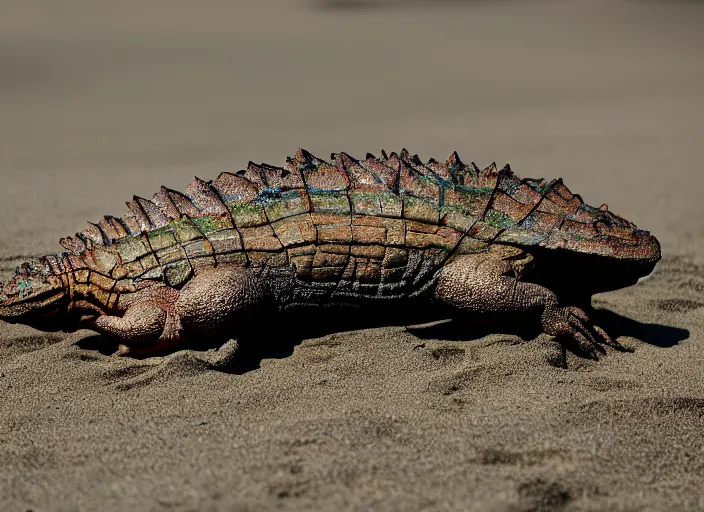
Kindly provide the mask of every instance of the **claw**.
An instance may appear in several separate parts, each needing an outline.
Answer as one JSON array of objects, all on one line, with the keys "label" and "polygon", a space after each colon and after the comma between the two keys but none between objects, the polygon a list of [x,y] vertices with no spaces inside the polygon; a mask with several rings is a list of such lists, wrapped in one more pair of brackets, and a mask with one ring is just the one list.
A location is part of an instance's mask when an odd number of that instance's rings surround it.
[{"label": "claw", "polygon": [[620,343],[616,340],[611,337],[606,331],[596,324],[592,324],[591,327],[593,330],[603,338],[605,344],[617,350],[622,351],[628,350]]},{"label": "claw", "polygon": [[558,307],[548,311],[549,316],[544,326],[545,332],[552,335],[568,337],[578,345],[580,351],[587,357],[597,360],[597,353],[606,354],[605,345],[620,350],[626,350],[619,343],[615,341],[600,327],[594,324],[589,317],[582,309],[573,306],[563,307]]},{"label": "claw", "polygon": [[583,320],[576,315],[569,317],[569,322],[571,327],[576,330],[572,335],[576,337],[578,333],[584,338],[586,338],[592,346],[603,354],[607,352],[598,341],[589,329]]},{"label": "claw", "polygon": [[597,354],[595,349],[599,348],[602,352],[604,349],[597,344],[587,339],[584,335],[579,332],[574,332],[572,335],[572,339],[576,342],[580,350],[584,356],[590,359],[598,360]]},{"label": "claw", "polygon": [[584,322],[590,323],[591,322],[589,316],[581,309],[577,307],[570,307],[569,310],[571,314],[572,314]]}]

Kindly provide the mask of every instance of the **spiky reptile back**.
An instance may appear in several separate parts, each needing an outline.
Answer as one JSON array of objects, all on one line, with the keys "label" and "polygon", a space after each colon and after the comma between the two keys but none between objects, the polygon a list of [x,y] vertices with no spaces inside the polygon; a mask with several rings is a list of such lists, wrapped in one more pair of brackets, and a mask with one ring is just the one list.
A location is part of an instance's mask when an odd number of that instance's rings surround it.
[{"label": "spiky reptile back", "polygon": [[409,258],[421,258],[425,264],[416,266],[411,285],[418,286],[425,278],[418,272],[428,274],[440,268],[453,254],[482,251],[491,243],[557,248],[627,258],[637,243],[632,240],[634,225],[608,212],[604,206],[598,209],[588,206],[559,180],[519,179],[507,166],[499,171],[494,163],[482,171],[475,164],[465,165],[454,152],[444,164],[432,159],[425,163],[405,150],[359,161],[344,153],[333,154],[331,164],[300,149],[282,168],[250,163],[247,169],[232,173],[224,172],[212,183],[195,178],[183,194],[163,187],[149,200],[137,197],[127,203],[130,212],[121,218],[107,216],[74,237],[60,240],[69,253],[46,258],[55,273],[87,268],[114,279],[161,280],[178,288],[198,271],[225,263],[264,267],[296,266],[299,277],[312,282],[338,280],[349,270],[350,258],[355,258],[354,283],[400,280],[408,276]]}]

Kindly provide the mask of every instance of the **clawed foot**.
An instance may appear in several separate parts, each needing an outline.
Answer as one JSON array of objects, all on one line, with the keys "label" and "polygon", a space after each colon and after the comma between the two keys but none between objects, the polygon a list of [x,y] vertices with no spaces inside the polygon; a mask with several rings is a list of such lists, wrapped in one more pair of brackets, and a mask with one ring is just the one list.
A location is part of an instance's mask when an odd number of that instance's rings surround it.
[{"label": "clawed foot", "polygon": [[572,306],[564,307],[554,306],[546,308],[543,317],[543,328],[546,333],[558,337],[570,339],[576,343],[581,353],[590,358],[597,359],[597,353],[606,354],[605,345],[624,352],[625,347],[612,338],[600,327],[592,322],[588,315],[580,308]]}]

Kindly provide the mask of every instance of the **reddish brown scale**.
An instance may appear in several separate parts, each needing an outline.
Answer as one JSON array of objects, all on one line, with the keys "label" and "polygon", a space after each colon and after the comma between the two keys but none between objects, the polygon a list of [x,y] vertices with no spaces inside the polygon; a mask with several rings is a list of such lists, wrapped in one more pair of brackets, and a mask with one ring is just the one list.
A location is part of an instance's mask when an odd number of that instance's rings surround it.
[{"label": "reddish brown scale", "polygon": [[180,218],[180,213],[170,198],[168,189],[162,186],[158,192],[152,197],[152,202],[159,207],[159,208],[167,218],[170,221],[176,220]]},{"label": "reddish brown scale", "polygon": [[267,189],[266,182],[262,179],[261,168],[262,167],[250,161],[246,169],[236,173],[252,183],[257,189],[259,193]]},{"label": "reddish brown scale", "polygon": [[89,226],[80,233],[76,235],[87,245],[89,241],[90,243],[102,245],[105,243],[102,232],[96,224],[89,223]]},{"label": "reddish brown scale", "polygon": [[210,187],[208,183],[196,177],[192,183],[186,189],[185,194],[191,201],[198,211],[198,216],[218,216],[229,213],[227,207],[224,203],[219,195]]},{"label": "reddish brown scale", "polygon": [[339,191],[346,191],[350,186],[350,181],[346,172],[341,172],[338,167],[311,155],[306,160],[294,159],[295,163],[299,168],[303,167],[301,171],[306,185],[309,189]]},{"label": "reddish brown scale", "polygon": [[213,184],[213,186],[223,198],[247,203],[257,199],[259,191],[256,185],[252,182],[241,176],[227,172],[223,172],[218,177]]},{"label": "reddish brown scale", "polygon": [[139,203],[137,196],[135,196],[133,200],[126,202],[126,204],[131,215],[131,216],[135,218],[138,224],[140,231],[148,231],[152,226],[148,216]]},{"label": "reddish brown scale", "polygon": [[392,192],[398,190],[400,174],[400,161],[396,154],[392,152],[392,156],[382,161],[375,158],[369,158],[373,155],[369,155],[366,160],[359,162],[360,165],[369,172],[378,177],[381,181],[374,181],[377,191],[379,187],[379,182]]},{"label": "reddish brown scale", "polygon": [[380,182],[375,178],[374,174],[360,164],[361,163],[346,153],[332,154],[332,159],[335,161],[340,172],[347,176],[350,184],[350,189],[363,192],[366,191],[373,192],[379,190],[380,186]]},{"label": "reddish brown scale", "polygon": [[196,217],[200,216],[200,212],[193,204],[188,197],[181,193],[170,189],[166,189],[168,197],[173,205],[179,213],[179,218],[184,215],[192,217]]}]

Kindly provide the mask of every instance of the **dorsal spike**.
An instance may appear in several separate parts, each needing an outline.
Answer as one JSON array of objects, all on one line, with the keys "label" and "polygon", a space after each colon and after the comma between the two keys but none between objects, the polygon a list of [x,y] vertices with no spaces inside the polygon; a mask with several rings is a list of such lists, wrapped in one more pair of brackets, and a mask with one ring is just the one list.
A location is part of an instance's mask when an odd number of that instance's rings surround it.
[{"label": "dorsal spike", "polygon": [[292,158],[288,158],[284,167],[277,167],[266,164],[262,164],[260,173],[268,188],[282,190],[290,190],[303,188],[303,182],[299,171],[302,166],[298,161]]},{"label": "dorsal spike", "polygon": [[165,214],[159,209],[157,205],[147,199],[135,196],[133,201],[137,202],[142,211],[147,217],[149,223],[152,228],[159,228],[168,225],[169,221]]},{"label": "dorsal spike", "polygon": [[251,161],[250,160],[247,167],[245,176],[251,179],[250,177],[257,176],[261,181],[265,189],[271,187],[267,179],[263,164],[257,164]]},{"label": "dorsal spike", "polygon": [[120,219],[122,223],[128,231],[129,235],[133,236],[138,234],[142,231],[140,226],[136,218],[132,214],[127,214]]},{"label": "dorsal spike", "polygon": [[428,164],[436,164],[438,163],[436,159],[432,158],[431,157],[428,161]]},{"label": "dorsal spike", "polygon": [[400,155],[400,158],[404,159],[408,159],[409,155],[409,153],[407,149],[406,148],[402,148]]},{"label": "dorsal spike", "polygon": [[223,171],[213,184],[213,186],[224,199],[227,202],[237,201],[238,202],[250,202],[257,198],[258,194],[258,190],[256,185],[239,174],[234,174]]},{"label": "dorsal spike", "polygon": [[249,161],[247,166],[247,170],[250,171],[258,172],[261,170],[261,166],[257,164],[252,161]]},{"label": "dorsal spike", "polygon": [[98,224],[90,223],[97,227],[101,234],[104,247],[105,246],[111,246],[113,238],[113,231],[112,227],[103,220],[96,223]]},{"label": "dorsal spike", "polygon": [[383,149],[381,149],[381,160],[384,161],[388,160],[388,156],[385,150]]},{"label": "dorsal spike", "polygon": [[502,174],[507,174],[505,175],[513,176],[514,174],[509,164],[507,163],[499,172]]},{"label": "dorsal spike", "polygon": [[120,219],[113,216],[107,215],[104,218],[106,222],[110,223],[116,234],[116,238],[119,239],[129,235],[130,234],[127,228]]},{"label": "dorsal spike", "polygon": [[304,186],[308,191],[315,190],[321,191],[342,190],[347,189],[349,185],[349,179],[347,173],[338,166],[335,162],[331,163],[316,157],[308,153],[310,164],[300,167],[299,170],[303,180]]},{"label": "dorsal spike", "polygon": [[81,239],[77,238],[69,237],[65,237],[60,240],[60,245],[73,254],[77,255],[81,253],[86,250],[86,245]]},{"label": "dorsal spike", "polygon": [[303,148],[299,148],[295,154],[294,158],[298,164],[311,164],[315,158],[312,154]]},{"label": "dorsal spike", "polygon": [[372,159],[376,159],[375,155],[371,154],[373,153],[368,152],[366,155],[365,159],[368,160]]},{"label": "dorsal spike", "polygon": [[333,160],[344,170],[350,166],[358,163],[358,161],[345,152],[342,152],[338,154],[333,154]]},{"label": "dorsal spike", "polygon": [[132,216],[134,216],[138,223],[140,231],[147,231],[151,228],[151,224],[147,215],[142,209],[137,199],[137,196],[134,196],[134,199],[125,203],[127,205],[128,209]]},{"label": "dorsal spike", "polygon": [[228,211],[226,206],[218,194],[211,188],[210,183],[199,178],[195,177],[193,182],[187,187],[185,192],[187,196],[198,210],[200,215],[220,215]]},{"label": "dorsal spike", "polygon": [[97,225],[93,223],[89,223],[88,227],[81,232],[76,235],[84,241],[84,243],[89,240],[96,245],[105,245],[106,239],[105,241],[104,235]]},{"label": "dorsal spike", "polygon": [[497,176],[498,174],[498,170],[497,166],[495,162],[492,162],[490,165],[481,171],[481,174],[488,177]]},{"label": "dorsal spike", "polygon": [[322,165],[333,165],[332,163],[325,160],[314,155],[310,154],[309,154],[312,163],[319,166]]},{"label": "dorsal spike", "polygon": [[82,242],[83,242],[86,247],[86,251],[91,251],[95,246],[95,242],[85,234],[85,230],[79,233],[76,233],[76,237]]},{"label": "dorsal spike", "polygon": [[451,168],[455,169],[464,166],[464,165],[456,151],[454,151],[449,157],[447,161],[447,165]]},{"label": "dorsal spike", "polygon": [[410,161],[415,165],[420,166],[424,165],[418,154],[414,154],[409,157]]},{"label": "dorsal spike", "polygon": [[169,221],[180,219],[180,213],[169,197],[168,190],[162,186],[159,192],[153,195],[152,201],[161,211]]},{"label": "dorsal spike", "polygon": [[114,227],[111,222],[104,218],[103,220],[99,221],[98,225],[100,229],[104,234],[105,237],[111,244],[113,240],[120,238],[119,234]]},{"label": "dorsal spike", "polygon": [[254,185],[257,189],[257,190],[261,191],[267,188],[266,184],[262,178],[260,171],[260,167],[250,161],[246,169],[244,170],[237,171],[237,175],[242,177]]},{"label": "dorsal spike", "polygon": [[396,190],[398,185],[399,173],[399,162],[391,162],[374,159],[371,159],[360,162],[360,165],[374,177],[375,182],[384,187]]},{"label": "dorsal spike", "polygon": [[197,217],[200,215],[198,210],[192,203],[188,197],[181,193],[170,189],[167,189],[168,196],[172,203],[179,213],[179,217],[180,219],[183,215],[187,215],[193,217]]}]

